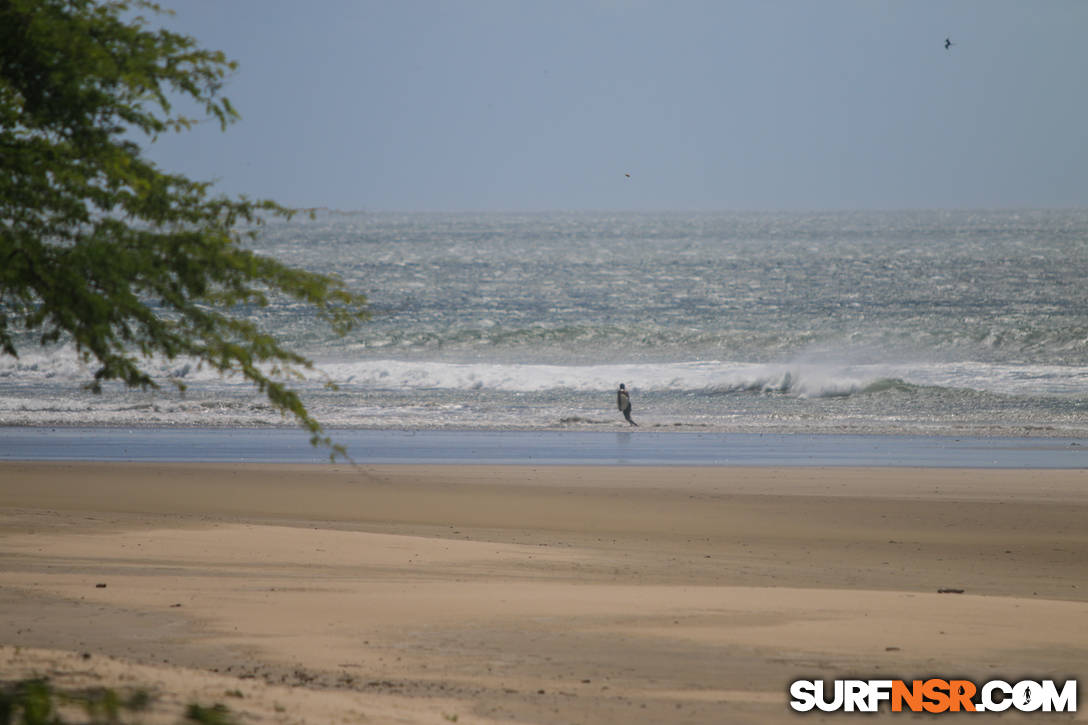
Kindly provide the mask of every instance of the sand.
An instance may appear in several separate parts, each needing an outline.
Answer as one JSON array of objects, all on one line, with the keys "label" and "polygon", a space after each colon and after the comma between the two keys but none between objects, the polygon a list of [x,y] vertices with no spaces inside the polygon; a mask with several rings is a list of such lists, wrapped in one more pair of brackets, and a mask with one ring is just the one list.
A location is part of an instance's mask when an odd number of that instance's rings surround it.
[{"label": "sand", "polygon": [[[569,723],[735,723],[857,720],[852,716],[798,715],[788,710],[788,685],[794,679],[963,677],[974,681],[1084,678],[1088,670],[1088,472],[942,469],[283,465],[5,462],[0,474],[0,680],[47,674],[61,686],[147,687],[157,699],[148,721],[176,722],[185,703],[224,703],[244,722]],[[1006,713],[1001,722],[1037,722],[1039,718]],[[908,720],[911,715],[883,713],[877,720]]]}]

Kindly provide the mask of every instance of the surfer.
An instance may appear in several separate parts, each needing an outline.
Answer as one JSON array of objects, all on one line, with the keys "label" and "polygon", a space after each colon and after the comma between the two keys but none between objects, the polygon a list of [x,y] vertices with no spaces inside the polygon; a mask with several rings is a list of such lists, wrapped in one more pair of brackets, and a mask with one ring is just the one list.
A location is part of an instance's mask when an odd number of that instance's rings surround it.
[{"label": "surfer", "polygon": [[945,49],[948,50],[954,45],[956,44],[949,40],[951,39],[946,37],[944,45]]},{"label": "surfer", "polygon": [[631,407],[630,396],[623,383],[620,383],[617,393],[617,407],[623,414],[626,420],[633,426],[637,427],[637,423],[634,422],[631,417]]}]

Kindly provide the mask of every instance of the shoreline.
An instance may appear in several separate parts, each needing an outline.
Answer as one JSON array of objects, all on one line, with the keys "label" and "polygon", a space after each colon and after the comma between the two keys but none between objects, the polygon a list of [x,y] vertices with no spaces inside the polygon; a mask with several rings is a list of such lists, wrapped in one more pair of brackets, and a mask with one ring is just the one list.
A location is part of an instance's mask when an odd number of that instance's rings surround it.
[{"label": "shoreline", "polygon": [[[417,722],[678,722],[702,723],[795,722],[785,694],[792,679],[851,677],[1080,678],[1088,677],[1088,530],[1088,471],[919,468],[361,465],[7,461],[0,471],[0,680],[34,672],[54,672],[60,683],[152,681],[163,702],[221,701],[250,721],[323,723],[342,719]],[[1032,718],[1006,712],[1001,722],[1030,722]]]},{"label": "shoreline", "polygon": [[[327,431],[335,443],[344,444],[353,460],[366,464],[519,465],[686,466],[792,466],[982,468],[1005,469],[1088,469],[1088,438],[1037,436],[896,435],[835,433],[703,433],[618,430],[614,431],[402,430],[339,429]],[[155,462],[329,463],[329,449],[310,446],[307,434],[293,428],[164,428],[0,427],[0,460],[142,461]]]}]

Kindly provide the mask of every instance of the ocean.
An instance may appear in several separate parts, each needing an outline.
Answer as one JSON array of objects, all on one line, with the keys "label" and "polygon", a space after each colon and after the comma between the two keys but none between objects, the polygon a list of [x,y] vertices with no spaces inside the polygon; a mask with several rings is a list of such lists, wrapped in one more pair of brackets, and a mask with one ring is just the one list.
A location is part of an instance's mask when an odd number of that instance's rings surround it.
[{"label": "ocean", "polygon": [[[369,298],[373,318],[342,339],[332,334],[304,306],[287,301],[243,312],[315,361],[313,374],[298,385],[311,412],[329,428],[410,431],[626,431],[614,394],[621,381],[630,389],[638,432],[674,432],[1085,437],[1088,433],[1088,210],[1009,211],[556,213],[320,213],[264,226],[253,248],[296,266],[339,275]],[[294,427],[241,379],[221,377],[189,360],[153,360],[149,364],[165,387],[159,392],[129,391],[114,383],[98,396],[83,389],[94,373],[66,345],[45,349],[28,344],[16,358],[0,357],[0,426],[256,428]],[[184,394],[170,388],[171,378],[189,385]]]}]

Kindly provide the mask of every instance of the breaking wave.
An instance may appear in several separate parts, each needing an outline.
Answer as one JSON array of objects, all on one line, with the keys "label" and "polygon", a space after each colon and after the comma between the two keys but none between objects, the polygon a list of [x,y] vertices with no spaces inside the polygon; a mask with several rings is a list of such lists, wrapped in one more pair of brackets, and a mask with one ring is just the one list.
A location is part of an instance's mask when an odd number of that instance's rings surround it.
[{"label": "breaking wave", "polygon": [[[978,391],[1002,395],[1088,396],[1088,367],[1052,365],[1005,365],[985,362],[840,364],[821,362],[751,363],[727,361],[708,361],[582,365],[428,361],[383,359],[318,363],[301,388],[315,388],[331,381],[353,391],[486,391],[512,393],[536,393],[561,390],[585,392],[611,390],[621,382],[638,391],[716,395],[755,393],[811,398],[829,398],[890,393],[913,393],[925,388]],[[93,377],[93,371],[69,349],[35,352],[22,358],[0,357],[0,381],[6,386],[26,389],[47,385],[58,391],[67,387],[78,389]],[[147,364],[156,380],[166,388],[173,381],[217,387],[249,387],[240,377],[223,377],[210,368],[185,360],[153,360]]]},{"label": "breaking wave", "polygon": [[427,390],[495,391],[529,393],[552,390],[597,391],[614,389],[620,381],[639,391],[722,395],[752,393],[787,395],[802,398],[825,398],[892,393],[912,393],[924,388],[966,389],[1005,395],[1021,394],[1088,395],[1088,369],[1059,366],[1003,366],[986,363],[969,363],[900,365],[754,364],[715,361],[659,364],[557,365],[421,362],[388,360],[340,363],[319,366],[331,379],[353,388],[389,390]]}]

